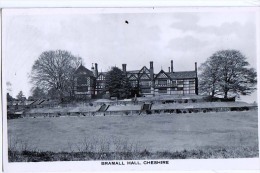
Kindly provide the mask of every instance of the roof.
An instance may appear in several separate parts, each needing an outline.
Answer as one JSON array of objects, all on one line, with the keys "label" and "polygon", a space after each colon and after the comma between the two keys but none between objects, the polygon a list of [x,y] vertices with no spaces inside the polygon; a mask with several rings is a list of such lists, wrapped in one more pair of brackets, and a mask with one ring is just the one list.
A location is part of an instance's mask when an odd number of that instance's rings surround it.
[{"label": "roof", "polygon": [[132,73],[130,74],[135,73],[139,73],[140,70],[130,70],[132,71],[127,71],[127,73]]},{"label": "roof", "polygon": [[196,78],[196,71],[181,71],[177,72],[167,72],[165,73],[173,79],[183,79]]},{"label": "roof", "polygon": [[105,75],[109,72],[98,72],[98,76],[101,75]]},{"label": "roof", "polygon": [[93,72],[88,69],[82,65],[81,64],[75,72],[75,74],[79,74],[81,72],[85,72],[85,74],[87,74],[89,76],[93,76],[94,78],[94,76]]},{"label": "roof", "polygon": [[168,73],[167,73],[162,70],[155,76],[155,80],[157,78],[171,78]]}]

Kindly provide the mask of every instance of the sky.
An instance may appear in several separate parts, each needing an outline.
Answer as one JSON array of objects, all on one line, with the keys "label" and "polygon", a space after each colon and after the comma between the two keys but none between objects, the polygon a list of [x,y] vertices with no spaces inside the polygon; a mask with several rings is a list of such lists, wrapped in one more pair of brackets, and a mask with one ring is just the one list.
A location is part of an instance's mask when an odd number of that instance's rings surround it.
[{"label": "sky", "polygon": [[[138,70],[145,66],[149,67],[149,62],[153,60],[155,72],[162,70],[168,71],[171,59],[173,62],[175,71],[185,71],[194,70],[194,63],[197,62],[198,66],[216,51],[228,49],[236,49],[242,52],[246,57],[252,68],[256,68],[257,51],[256,10],[248,9],[239,10],[230,8],[226,9],[211,9],[205,10],[205,8],[185,9],[176,8],[164,10],[140,9],[131,10],[131,9],[108,10],[100,9],[75,9],[71,8],[57,9],[41,9],[3,9],[3,24],[2,30],[3,36],[3,47],[4,82],[9,81],[12,85],[12,92],[9,93],[15,97],[21,89],[28,98],[32,86],[30,82],[29,77],[33,63],[39,56],[44,51],[60,49],[70,51],[73,55],[82,57],[85,65],[89,70],[92,63],[98,63],[98,71],[107,71],[111,66],[116,66],[121,68],[123,63],[127,64],[127,70]],[[255,92],[250,97],[245,98],[250,102],[256,101],[257,97]]]}]

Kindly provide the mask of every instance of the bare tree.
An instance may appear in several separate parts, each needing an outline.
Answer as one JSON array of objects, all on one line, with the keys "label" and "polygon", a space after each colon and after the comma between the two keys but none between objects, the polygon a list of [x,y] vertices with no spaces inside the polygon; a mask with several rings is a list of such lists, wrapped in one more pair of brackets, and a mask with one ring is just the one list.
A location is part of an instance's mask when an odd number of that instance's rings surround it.
[{"label": "bare tree", "polygon": [[72,92],[73,82],[73,74],[78,66],[82,63],[82,59],[71,54],[70,52],[62,50],[58,50],[54,51],[49,51],[43,52],[35,62],[32,68],[31,75],[30,74],[31,81],[34,85],[34,87],[38,87],[42,89],[47,93],[48,91],[52,89],[56,90],[59,95],[60,100],[61,99],[66,95],[70,94]]},{"label": "bare tree", "polygon": [[200,83],[200,90],[209,91],[211,92],[211,96],[213,96],[217,93],[223,95],[226,100],[230,92],[237,95],[247,95],[252,93],[256,89],[255,87],[257,80],[256,81],[257,74],[253,68],[249,68],[249,64],[246,60],[246,57],[240,52],[236,50],[223,50],[215,53],[210,57],[208,58],[206,62],[201,65],[200,70],[202,71],[200,75],[201,76]]}]

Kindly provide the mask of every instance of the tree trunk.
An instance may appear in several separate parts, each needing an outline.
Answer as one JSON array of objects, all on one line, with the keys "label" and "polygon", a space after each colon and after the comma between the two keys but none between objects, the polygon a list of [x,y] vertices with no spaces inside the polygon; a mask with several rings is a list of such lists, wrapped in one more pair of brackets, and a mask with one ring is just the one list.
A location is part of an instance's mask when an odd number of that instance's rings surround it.
[{"label": "tree trunk", "polygon": [[225,91],[224,94],[224,99],[228,99],[227,98],[228,91]]},{"label": "tree trunk", "polygon": [[213,89],[211,92],[211,97],[213,98],[215,94],[215,91]]}]

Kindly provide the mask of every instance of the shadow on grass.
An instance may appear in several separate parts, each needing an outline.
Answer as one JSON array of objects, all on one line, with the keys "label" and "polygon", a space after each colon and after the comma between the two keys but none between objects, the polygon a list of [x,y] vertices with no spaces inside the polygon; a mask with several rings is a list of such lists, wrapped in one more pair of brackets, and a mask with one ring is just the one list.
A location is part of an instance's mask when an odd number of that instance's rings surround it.
[{"label": "shadow on grass", "polygon": [[57,152],[59,153],[51,152],[27,151],[28,150],[20,151],[15,151],[9,150],[8,154],[9,162],[32,162],[55,161],[79,161],[102,160],[136,160],[159,159],[201,159],[232,158],[250,158],[259,157],[259,152],[258,145],[254,147],[205,147],[204,149],[192,150],[187,150],[171,152],[166,151],[164,152],[150,152],[146,149],[142,151],[136,152]]}]

